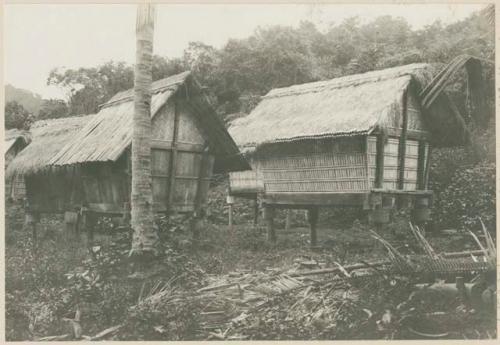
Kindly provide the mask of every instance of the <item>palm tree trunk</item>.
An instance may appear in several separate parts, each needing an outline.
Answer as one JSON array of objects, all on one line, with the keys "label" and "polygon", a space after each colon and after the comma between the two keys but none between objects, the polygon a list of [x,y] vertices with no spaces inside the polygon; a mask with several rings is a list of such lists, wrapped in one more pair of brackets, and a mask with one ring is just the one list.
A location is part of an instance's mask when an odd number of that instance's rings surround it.
[{"label": "palm tree trunk", "polygon": [[156,254],[158,241],[158,237],[154,225],[151,167],[151,95],[152,73],[152,59],[154,24],[154,5],[148,4],[139,4],[137,10],[136,40],[137,38],[134,89],[134,109],[131,163],[132,167],[131,204],[131,225],[133,232],[131,255],[141,255],[147,252]]}]

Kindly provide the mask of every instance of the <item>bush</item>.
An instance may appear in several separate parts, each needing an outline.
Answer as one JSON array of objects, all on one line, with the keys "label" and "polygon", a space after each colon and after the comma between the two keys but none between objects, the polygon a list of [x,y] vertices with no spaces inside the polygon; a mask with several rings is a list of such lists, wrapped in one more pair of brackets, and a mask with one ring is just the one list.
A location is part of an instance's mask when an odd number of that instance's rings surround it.
[{"label": "bush", "polygon": [[483,163],[476,166],[457,171],[453,176],[449,185],[439,192],[439,197],[434,206],[434,214],[433,219],[435,223],[441,227],[452,227],[460,229],[480,229],[479,216],[483,221],[489,230],[494,233],[496,221],[495,184],[495,165],[492,163]]},{"label": "bush", "polygon": [[472,145],[460,148],[434,149],[431,158],[430,187],[434,192],[434,197],[432,226],[436,228],[480,229],[478,217],[482,218],[489,230],[493,233],[496,227],[495,216],[495,144],[495,136],[493,123],[486,131],[472,131]]}]

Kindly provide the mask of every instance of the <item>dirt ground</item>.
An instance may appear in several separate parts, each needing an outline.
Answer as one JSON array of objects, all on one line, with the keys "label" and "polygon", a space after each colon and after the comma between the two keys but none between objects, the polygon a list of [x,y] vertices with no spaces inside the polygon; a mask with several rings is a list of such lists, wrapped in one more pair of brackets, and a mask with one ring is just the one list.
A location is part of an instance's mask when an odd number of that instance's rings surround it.
[{"label": "dirt ground", "polygon": [[[116,325],[129,325],[109,335],[107,339],[155,340],[236,339],[381,339],[385,338],[422,339],[419,335],[391,330],[400,326],[383,327],[375,322],[386,317],[387,311],[406,300],[411,292],[404,289],[394,290],[401,292],[400,300],[390,302],[387,293],[397,296],[386,283],[400,278],[382,279],[377,289],[369,291],[351,282],[345,282],[356,299],[339,296],[332,300],[325,287],[333,281],[330,275],[313,282],[314,288],[300,290],[267,299],[273,302],[258,314],[252,322],[233,325],[230,332],[224,335],[222,329],[200,331],[200,321],[193,316],[195,310],[206,311],[206,305],[200,306],[190,297],[168,308],[157,305],[138,308],[145,296],[156,296],[160,285],[189,294],[211,284],[221,277],[268,275],[292,270],[303,266],[309,269],[342,266],[365,261],[387,260],[387,250],[368,234],[369,226],[362,221],[356,220],[349,226],[330,225],[326,222],[321,223],[318,232],[318,248],[312,250],[309,245],[309,231],[300,220],[300,213],[289,230],[285,232],[283,223],[278,222],[278,240],[275,244],[267,242],[262,222],[256,228],[247,220],[236,217],[232,231],[221,221],[216,225],[209,219],[205,222],[200,241],[194,242],[181,217],[174,223],[159,225],[164,246],[161,258],[145,265],[132,262],[127,257],[130,234],[117,231],[102,221],[90,251],[84,235],[78,237],[65,229],[61,217],[42,218],[37,244],[33,244],[31,235],[23,229],[21,211],[12,206],[6,220],[6,334],[8,340],[31,340],[60,335],[67,339],[74,337],[74,322],[77,309],[81,319],[78,323],[82,337],[91,336]],[[494,318],[476,317],[476,311],[470,313],[469,309],[459,312],[467,316],[452,326],[443,326],[438,332],[444,338],[487,338],[496,336]],[[418,251],[411,235],[401,224],[406,224],[404,220],[376,231],[403,254]],[[440,233],[426,234],[437,252],[476,249],[474,242],[462,234]],[[323,302],[325,315],[304,321],[302,313],[292,314],[306,290],[314,292],[309,298]],[[452,298],[445,310],[458,310],[461,304]],[[330,314],[337,308],[346,314],[342,316]],[[371,321],[357,322],[371,312]],[[332,329],[330,318],[339,318]],[[463,330],[463,322],[469,323],[471,329]],[[345,304],[348,299],[352,305],[350,309]]]}]

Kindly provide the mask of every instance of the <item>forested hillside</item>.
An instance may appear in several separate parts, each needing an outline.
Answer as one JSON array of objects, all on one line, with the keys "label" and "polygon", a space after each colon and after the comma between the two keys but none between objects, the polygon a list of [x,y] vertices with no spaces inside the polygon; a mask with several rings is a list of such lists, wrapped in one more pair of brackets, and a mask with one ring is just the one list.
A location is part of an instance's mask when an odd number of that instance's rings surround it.
[{"label": "forested hillside", "polygon": [[[482,14],[475,14],[465,20],[446,26],[438,22],[419,30],[413,30],[404,19],[384,16],[363,25],[357,18],[351,18],[339,24],[332,24],[326,32],[320,32],[312,22],[303,22],[297,27],[272,26],[258,29],[249,37],[244,39],[231,39],[220,49],[198,42],[191,42],[181,58],[172,59],[161,56],[154,56],[153,79],[157,79],[189,69],[193,71],[202,85],[206,86],[222,118],[237,112],[247,112],[255,106],[259,97],[267,93],[272,88],[331,78],[410,63],[421,62],[449,63],[457,55],[468,54],[490,61],[494,60],[494,28]],[[53,69],[46,82],[70,91],[69,108],[68,113],[72,115],[95,112],[99,104],[105,103],[117,91],[132,87],[133,81],[133,67],[120,62],[109,62],[96,67],[64,70]],[[490,86],[493,81],[493,67],[485,62],[485,72]],[[456,92],[464,92],[464,85],[456,84]],[[460,109],[465,110],[462,100]],[[456,99],[464,99],[459,94]]]},{"label": "forested hillside", "polygon": [[21,105],[28,111],[33,114],[37,114],[42,106],[42,100],[41,96],[30,91],[14,87],[8,83],[5,87],[5,102],[8,103],[14,101]]}]

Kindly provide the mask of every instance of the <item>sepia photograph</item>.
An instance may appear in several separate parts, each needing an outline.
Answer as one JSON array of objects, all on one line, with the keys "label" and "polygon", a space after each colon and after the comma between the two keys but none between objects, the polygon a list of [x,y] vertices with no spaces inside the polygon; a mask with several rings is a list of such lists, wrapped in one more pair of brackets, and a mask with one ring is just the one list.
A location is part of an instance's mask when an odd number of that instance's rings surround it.
[{"label": "sepia photograph", "polygon": [[2,4],[3,39],[4,189],[4,330],[4,341],[145,341],[366,340],[497,340],[495,3],[159,3],[144,1],[120,4],[60,3]]}]

